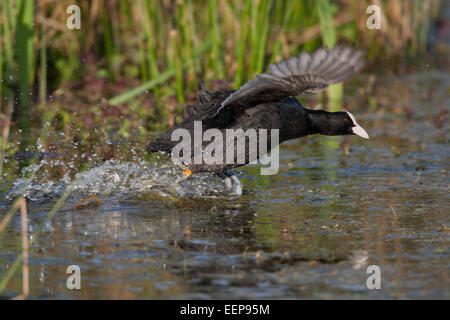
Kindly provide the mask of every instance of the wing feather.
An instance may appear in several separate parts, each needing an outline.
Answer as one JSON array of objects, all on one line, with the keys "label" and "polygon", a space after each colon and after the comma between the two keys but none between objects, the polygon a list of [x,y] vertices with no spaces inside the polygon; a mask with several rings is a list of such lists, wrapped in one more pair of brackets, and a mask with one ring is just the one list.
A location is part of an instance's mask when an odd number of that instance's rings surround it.
[{"label": "wing feather", "polygon": [[312,54],[305,52],[300,53],[299,55],[269,66],[269,71],[258,75],[257,77],[243,85],[241,88],[230,95],[223,101],[217,109],[216,115],[225,108],[250,108],[262,102],[275,102],[291,96],[295,96],[306,93],[315,93],[324,89],[331,84],[348,80],[364,66],[364,52],[360,50],[357,51],[350,47],[346,46],[337,46],[330,50],[323,47],[317,50]]}]

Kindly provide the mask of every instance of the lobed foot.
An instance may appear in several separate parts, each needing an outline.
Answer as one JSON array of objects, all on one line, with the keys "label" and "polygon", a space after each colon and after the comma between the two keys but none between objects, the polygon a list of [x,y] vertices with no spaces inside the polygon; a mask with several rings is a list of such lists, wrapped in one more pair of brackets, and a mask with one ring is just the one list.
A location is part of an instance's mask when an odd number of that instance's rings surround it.
[{"label": "lobed foot", "polygon": [[233,193],[234,194],[240,196],[243,194],[242,184],[239,179],[232,171],[227,170],[219,173],[218,174],[223,180],[227,189],[231,189]]}]

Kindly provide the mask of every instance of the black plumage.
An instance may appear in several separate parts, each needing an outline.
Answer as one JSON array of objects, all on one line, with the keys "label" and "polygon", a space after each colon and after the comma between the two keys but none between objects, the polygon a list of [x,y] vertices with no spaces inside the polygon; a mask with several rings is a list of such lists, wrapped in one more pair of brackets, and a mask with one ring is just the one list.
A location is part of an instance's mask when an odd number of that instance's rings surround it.
[{"label": "black plumage", "polygon": [[[353,116],[347,112],[332,112],[310,110],[303,108],[299,101],[293,97],[301,94],[315,93],[326,88],[331,84],[348,80],[364,66],[364,51],[356,51],[346,46],[337,46],[332,49],[320,48],[312,54],[303,52],[296,56],[270,66],[269,72],[261,74],[235,91],[221,89],[215,92],[200,91],[196,103],[187,109],[184,121],[161,134],[158,138],[150,142],[147,147],[147,152],[154,152],[159,151],[170,152],[179,141],[171,141],[171,133],[178,128],[184,128],[192,132],[194,125],[194,121],[202,121],[202,130],[215,128],[224,133],[226,129],[279,129],[279,142],[297,138],[312,134],[339,135],[354,134],[354,128],[358,126]],[[226,165],[224,164],[210,165],[204,164],[189,165],[192,172],[209,171],[221,173],[243,164]],[[246,163],[248,163],[248,150],[246,150]]]}]

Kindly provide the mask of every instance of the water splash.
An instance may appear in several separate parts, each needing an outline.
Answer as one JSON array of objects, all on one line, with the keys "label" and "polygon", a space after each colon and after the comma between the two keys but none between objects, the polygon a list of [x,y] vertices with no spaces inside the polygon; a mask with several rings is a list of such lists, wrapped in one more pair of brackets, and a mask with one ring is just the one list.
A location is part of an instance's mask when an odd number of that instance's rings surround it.
[{"label": "water splash", "polygon": [[60,161],[53,161],[43,160],[38,164],[33,164],[27,168],[26,178],[19,178],[14,181],[13,185],[6,194],[6,200],[12,200],[22,196],[33,202],[41,202],[55,200],[62,196],[67,189],[71,188],[72,200],[81,199],[89,195],[95,195],[112,199],[118,199],[131,195],[154,192],[161,196],[195,196],[202,197],[214,196],[223,192],[223,187],[219,180],[207,174],[183,179],[180,168],[172,164],[161,164],[142,161],[136,162],[121,162],[117,160],[109,160],[98,166],[77,174],[71,179],[67,173],[58,181],[48,180],[44,177],[40,177],[37,173],[44,164],[61,165]]}]

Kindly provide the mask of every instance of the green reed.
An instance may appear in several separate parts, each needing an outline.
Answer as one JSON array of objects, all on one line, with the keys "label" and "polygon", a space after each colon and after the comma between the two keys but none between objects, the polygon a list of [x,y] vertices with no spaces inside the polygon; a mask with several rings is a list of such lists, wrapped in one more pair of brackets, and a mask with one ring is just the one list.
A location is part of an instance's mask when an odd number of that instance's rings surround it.
[{"label": "green reed", "polygon": [[184,56],[187,62],[188,66],[186,74],[186,87],[190,90],[194,90],[197,84],[196,74],[199,70],[193,52],[193,47],[198,44],[198,42],[193,35],[195,34],[195,21],[192,16],[192,1],[184,1],[177,4],[177,27],[179,31],[179,46],[182,50],[184,47]]},{"label": "green reed", "polygon": [[175,72],[176,85],[175,83],[177,97],[179,102],[183,103],[185,99],[184,97],[183,82],[183,72],[182,61],[178,57],[182,54],[179,50],[179,36],[177,30],[172,30],[169,35],[170,39],[171,51],[171,65]]},{"label": "green reed", "polygon": [[[2,30],[0,27],[0,79],[3,79],[3,45],[1,39],[3,38],[2,35]],[[2,109],[1,107],[3,103],[3,87],[1,83],[0,84],[0,112]]]},{"label": "green reed", "polygon": [[[336,45],[337,39],[335,28],[333,23],[333,19],[332,8],[329,0],[317,0],[317,7],[319,19],[320,23],[323,42],[328,48],[332,48]],[[335,111],[340,109],[342,105],[343,95],[343,85],[340,83],[332,85],[327,89],[327,93],[329,100],[329,107],[330,111]]]},{"label": "green reed", "polygon": [[234,81],[234,85],[237,89],[243,82],[245,65],[246,48],[249,27],[248,26],[248,18],[250,14],[252,0],[247,0],[242,8],[239,8],[239,23],[237,27],[238,31],[238,40],[236,48],[236,59],[237,67]]},{"label": "green reed", "polygon": [[217,0],[210,0],[209,2],[210,20],[211,18],[212,35],[211,33],[212,41],[211,65],[214,72],[214,77],[219,79],[224,77],[224,73],[223,68],[221,42],[222,44],[221,38],[221,34],[219,28],[219,24]]},{"label": "green reed", "polygon": [[16,29],[15,44],[18,69],[18,82],[19,91],[18,93],[19,107],[17,111],[20,119],[22,134],[22,139],[21,148],[24,149],[31,143],[30,138],[30,120],[31,116],[30,93],[30,85],[33,79],[35,66],[34,62],[33,45],[34,3],[26,0],[18,0],[16,3],[18,7],[18,13],[16,23]]},{"label": "green reed", "polygon": [[158,77],[159,73],[157,62],[156,42],[155,35],[154,22],[157,15],[155,8],[148,1],[138,0],[141,23],[142,21],[142,28],[145,38],[147,46],[146,50],[147,56],[147,60],[149,69],[148,73],[151,79],[154,79]]},{"label": "green reed", "polygon": [[39,90],[40,104],[44,106],[47,102],[47,51],[45,31],[43,24],[41,27],[40,56],[40,73]]},{"label": "green reed", "polygon": [[[106,77],[109,82],[122,82],[130,85],[123,93],[111,93],[110,101],[117,103],[132,102],[141,93],[150,90],[156,101],[175,96],[179,103],[191,98],[200,83],[210,83],[214,80],[226,80],[236,88],[267,68],[268,64],[296,54],[301,50],[315,50],[321,43],[331,47],[340,39],[368,49],[370,59],[391,56],[411,55],[426,50],[428,31],[439,4],[439,0],[389,0],[380,3],[394,37],[382,30],[368,33],[365,27],[366,9],[372,1],[288,0],[284,1],[266,0],[209,0],[205,1],[189,0],[184,1],[166,0],[113,0],[98,8],[88,1],[80,2],[82,13],[82,30],[64,30],[66,2],[35,2],[24,0],[4,0],[0,3],[1,35],[0,60],[0,75],[4,81],[0,85],[1,106],[15,94],[19,102],[14,111],[14,118],[27,137],[29,132],[31,115],[36,115],[37,102],[45,103],[46,92],[78,83],[82,87],[84,78]],[[328,92],[329,104],[334,111],[342,102],[342,85],[330,87]],[[35,10],[50,21],[57,21],[60,25],[46,24],[44,30],[40,20],[35,19]],[[81,60],[82,53],[92,55],[94,67]],[[408,21],[414,32],[410,33],[397,21]],[[210,43],[208,50],[198,54],[196,50],[206,42]],[[391,6],[400,6],[401,10],[390,10]],[[407,18],[399,19],[397,11]],[[36,98],[30,92],[39,92]],[[142,83],[136,85],[136,78]],[[46,5],[48,10],[41,10]]]}]

